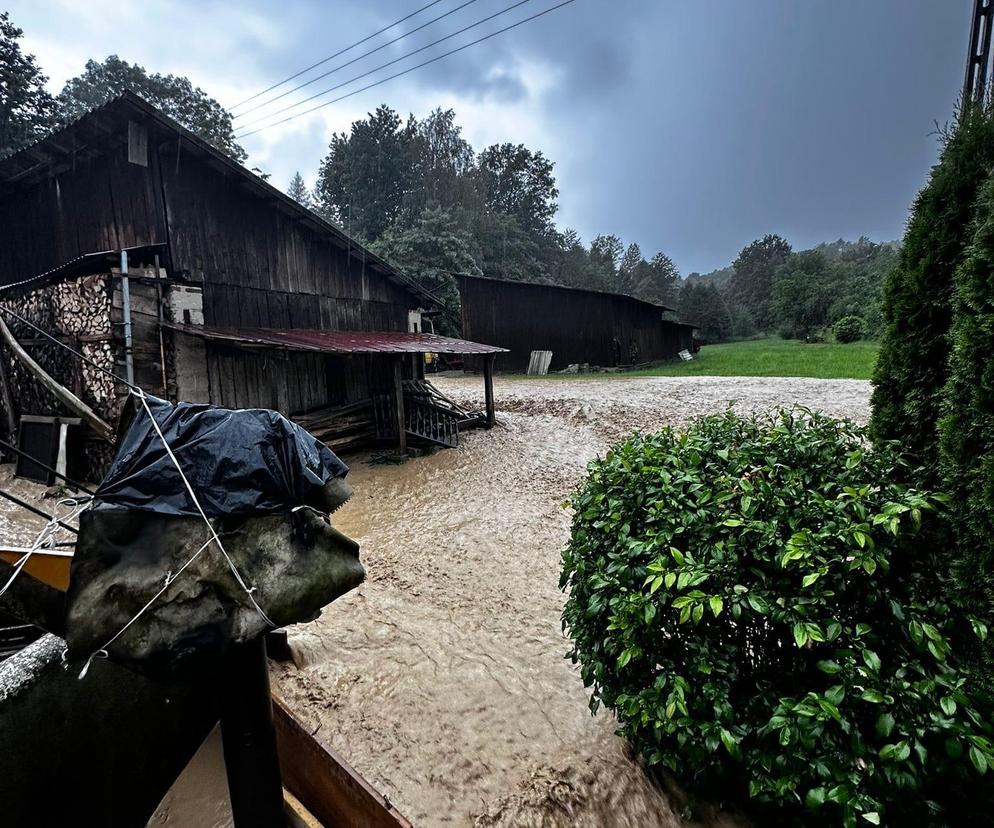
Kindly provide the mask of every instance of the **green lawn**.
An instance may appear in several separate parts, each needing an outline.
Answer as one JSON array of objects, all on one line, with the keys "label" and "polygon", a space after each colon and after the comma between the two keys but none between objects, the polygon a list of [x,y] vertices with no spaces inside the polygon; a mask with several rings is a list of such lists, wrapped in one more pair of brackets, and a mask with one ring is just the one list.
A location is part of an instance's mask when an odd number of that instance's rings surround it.
[{"label": "green lawn", "polygon": [[799,341],[768,338],[762,339],[704,346],[692,362],[672,362],[639,371],[627,372],[622,376],[686,376],[701,375],[724,376],[781,376],[870,379],[879,346],[873,342],[862,342],[847,344],[805,344]]}]

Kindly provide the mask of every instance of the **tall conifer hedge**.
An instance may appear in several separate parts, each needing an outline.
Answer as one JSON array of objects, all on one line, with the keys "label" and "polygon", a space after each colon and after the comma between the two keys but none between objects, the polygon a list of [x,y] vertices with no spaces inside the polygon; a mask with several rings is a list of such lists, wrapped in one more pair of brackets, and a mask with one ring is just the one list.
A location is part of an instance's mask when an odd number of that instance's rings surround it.
[{"label": "tall conifer hedge", "polygon": [[874,377],[872,432],[877,440],[898,440],[904,452],[924,469],[924,484],[936,485],[938,453],[936,431],[948,370],[953,274],[964,259],[977,194],[994,165],[994,119],[988,106],[973,106],[963,114],[945,144],[938,164],[933,169],[931,178],[914,203],[898,264],[885,281],[885,328]]},{"label": "tall conifer hedge", "polygon": [[970,610],[989,618],[994,617],[994,178],[993,174],[986,181],[977,200],[972,239],[963,262],[954,275],[953,308],[949,378],[945,388],[944,415],[940,423],[941,468],[944,489],[950,494],[959,549],[955,568],[959,597]]}]

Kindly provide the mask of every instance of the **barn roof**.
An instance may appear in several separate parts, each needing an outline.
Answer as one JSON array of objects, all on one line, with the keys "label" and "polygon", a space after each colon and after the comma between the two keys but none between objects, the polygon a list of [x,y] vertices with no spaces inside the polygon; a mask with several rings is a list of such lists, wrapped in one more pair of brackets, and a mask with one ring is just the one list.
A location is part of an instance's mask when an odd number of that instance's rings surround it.
[{"label": "barn roof", "polygon": [[620,298],[651,307],[663,311],[671,311],[675,312],[675,308],[635,297],[628,294],[555,284],[530,281],[524,281],[460,273],[455,275],[463,279],[522,286],[585,293],[599,296]]},{"label": "barn roof", "polygon": [[427,333],[356,331],[333,331],[321,330],[244,328],[232,329],[165,323],[167,327],[192,335],[240,347],[255,348],[279,348],[291,350],[341,354],[368,353],[394,354],[401,353],[490,354],[508,352],[504,348]]},{"label": "barn roof", "polygon": [[403,287],[420,300],[433,304],[441,304],[438,298],[352,237],[340,227],[305,207],[198,136],[134,93],[125,90],[121,95],[90,111],[66,127],[0,161],[0,197],[58,175],[73,168],[74,164],[110,154],[127,145],[128,122],[133,121],[147,127],[150,141],[157,144],[166,139],[181,140],[185,150],[206,159],[207,163],[222,174],[238,178],[251,196],[267,201],[316,232],[326,236],[353,255],[361,257],[369,267]]}]

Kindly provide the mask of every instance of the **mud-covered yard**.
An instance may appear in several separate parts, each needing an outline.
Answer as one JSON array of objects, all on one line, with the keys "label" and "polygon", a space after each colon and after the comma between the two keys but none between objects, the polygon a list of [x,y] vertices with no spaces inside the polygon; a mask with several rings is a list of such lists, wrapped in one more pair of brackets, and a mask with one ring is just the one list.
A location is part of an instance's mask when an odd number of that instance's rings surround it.
[{"label": "mud-covered yard", "polygon": [[[847,380],[696,378],[496,380],[499,427],[464,435],[461,447],[392,467],[354,458],[350,477],[357,495],[336,515],[335,524],[360,541],[369,579],[360,589],[328,608],[320,619],[291,631],[298,666],[275,667],[274,682],[289,703],[417,825],[677,826],[679,805],[664,796],[626,752],[606,711],[592,718],[577,670],[563,657],[568,648],[560,628],[559,554],[568,536],[569,516],[562,503],[581,479],[586,462],[634,429],[655,429],[735,404],[740,410],[761,410],[797,403],[829,414],[863,421],[868,414],[869,383]],[[445,394],[482,406],[482,382],[477,378],[438,380]],[[733,823],[720,815],[706,820],[711,825]]]}]

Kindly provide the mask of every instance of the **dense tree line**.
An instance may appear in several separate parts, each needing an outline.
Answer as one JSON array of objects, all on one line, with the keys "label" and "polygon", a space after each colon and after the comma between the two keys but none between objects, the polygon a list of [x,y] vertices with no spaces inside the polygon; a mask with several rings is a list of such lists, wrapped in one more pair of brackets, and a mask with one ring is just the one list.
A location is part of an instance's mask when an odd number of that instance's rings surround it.
[{"label": "dense tree line", "polygon": [[682,317],[697,323],[704,338],[710,341],[773,333],[789,338],[815,340],[837,333],[841,322],[845,332],[840,339],[875,338],[883,331],[883,288],[885,277],[898,261],[898,246],[892,243],[877,244],[864,237],[854,242],[838,241],[819,245],[810,250],[792,251],[788,242],[779,236],[769,235],[747,245],[730,266],[705,275],[690,273],[680,292],[679,311]]},{"label": "dense tree line", "polygon": [[[637,244],[626,245],[616,235],[599,235],[586,247],[575,230],[561,230],[554,224],[558,196],[553,163],[541,152],[511,143],[492,145],[478,152],[464,139],[454,111],[437,109],[421,120],[410,114],[406,120],[388,106],[382,106],[333,137],[312,195],[314,209],[368,243],[426,285],[456,300],[452,286],[444,284],[451,272],[466,272],[494,277],[623,292],[663,304],[676,305],[680,276],[672,260],[661,252],[646,258]],[[290,189],[299,193],[301,183],[295,180]]]}]

